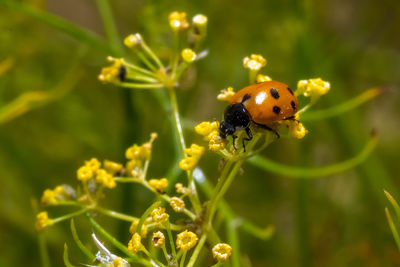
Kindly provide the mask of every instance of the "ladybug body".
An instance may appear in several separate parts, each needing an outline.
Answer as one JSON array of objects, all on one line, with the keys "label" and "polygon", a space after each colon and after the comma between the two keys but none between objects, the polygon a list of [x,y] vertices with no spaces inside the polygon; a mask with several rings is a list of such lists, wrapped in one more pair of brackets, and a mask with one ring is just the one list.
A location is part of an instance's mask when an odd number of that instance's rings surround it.
[{"label": "ladybug body", "polygon": [[221,122],[219,131],[222,138],[225,138],[231,134],[235,140],[236,136],[233,134],[239,130],[245,130],[249,138],[243,138],[243,146],[244,144],[244,140],[252,140],[252,135],[249,127],[251,122],[263,128],[274,132],[279,137],[278,133],[268,126],[277,121],[288,119],[292,119],[298,109],[298,102],[297,98],[292,91],[286,84],[276,81],[269,81],[248,86],[237,92],[230,100],[229,105],[226,109],[224,115],[224,120]]}]

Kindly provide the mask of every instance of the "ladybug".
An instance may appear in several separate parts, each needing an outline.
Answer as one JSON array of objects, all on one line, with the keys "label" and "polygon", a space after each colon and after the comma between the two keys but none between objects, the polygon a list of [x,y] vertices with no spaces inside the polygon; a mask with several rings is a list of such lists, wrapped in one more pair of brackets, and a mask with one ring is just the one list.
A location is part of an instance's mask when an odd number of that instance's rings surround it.
[{"label": "ladybug", "polygon": [[269,126],[273,123],[282,120],[293,119],[298,109],[298,102],[297,98],[289,86],[281,82],[275,81],[269,81],[247,86],[239,91],[230,99],[229,104],[224,113],[224,120],[221,121],[219,129],[220,137],[225,139],[231,134],[233,138],[233,144],[235,148],[236,131],[245,129],[248,137],[243,139],[243,146],[245,151],[244,142],[252,139],[252,134],[250,128],[251,122],[267,130],[274,132],[279,139],[279,134]]}]

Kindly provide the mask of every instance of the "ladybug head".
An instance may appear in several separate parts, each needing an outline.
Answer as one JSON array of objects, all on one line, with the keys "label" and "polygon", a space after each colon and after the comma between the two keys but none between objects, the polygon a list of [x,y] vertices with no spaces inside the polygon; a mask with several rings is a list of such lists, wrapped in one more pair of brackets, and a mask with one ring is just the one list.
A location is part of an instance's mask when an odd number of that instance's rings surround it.
[{"label": "ladybug head", "polygon": [[222,120],[219,127],[219,131],[220,137],[224,139],[228,136],[234,134],[235,130],[235,126],[229,123],[225,120]]}]

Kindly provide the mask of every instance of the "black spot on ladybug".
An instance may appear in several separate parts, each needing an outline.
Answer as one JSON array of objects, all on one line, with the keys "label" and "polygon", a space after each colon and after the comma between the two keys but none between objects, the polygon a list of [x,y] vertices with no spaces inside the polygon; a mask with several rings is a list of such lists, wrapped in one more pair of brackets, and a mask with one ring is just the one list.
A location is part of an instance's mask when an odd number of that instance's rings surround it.
[{"label": "black spot on ladybug", "polygon": [[294,111],[298,110],[297,109],[296,105],[294,101],[291,101],[291,105]]},{"label": "black spot on ladybug", "polygon": [[289,88],[287,88],[291,95],[294,95],[293,90],[292,92],[291,88],[287,87]]},{"label": "black spot on ladybug", "polygon": [[241,103],[243,103],[247,100],[251,98],[252,97],[248,94],[245,94],[242,99]]},{"label": "black spot on ladybug", "polygon": [[270,91],[272,97],[276,99],[278,99],[280,96],[278,92],[275,88],[271,88]]},{"label": "black spot on ladybug", "polygon": [[273,108],[273,112],[278,115],[279,114],[281,109],[279,108],[281,107],[275,106]]},{"label": "black spot on ladybug", "polygon": [[125,66],[121,65],[120,67],[119,74],[119,78],[121,82],[125,81],[126,77],[127,71]]}]

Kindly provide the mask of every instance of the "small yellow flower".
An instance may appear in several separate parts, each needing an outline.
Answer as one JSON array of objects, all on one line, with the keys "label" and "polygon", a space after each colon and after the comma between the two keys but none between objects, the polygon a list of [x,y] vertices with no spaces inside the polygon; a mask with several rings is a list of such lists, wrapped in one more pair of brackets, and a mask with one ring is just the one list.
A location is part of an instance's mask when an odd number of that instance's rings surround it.
[{"label": "small yellow flower", "polygon": [[179,164],[180,169],[184,170],[185,171],[189,171],[193,170],[196,166],[198,162],[199,159],[196,157],[186,157],[180,161]]},{"label": "small yellow flower", "polygon": [[203,122],[202,122],[196,126],[195,125],[195,130],[199,135],[206,136],[208,135],[215,130],[217,130],[219,126],[217,121],[211,122],[205,121]]},{"label": "small yellow flower", "polygon": [[187,15],[185,12],[178,12],[176,11],[169,14],[169,21],[170,25],[173,30],[184,30],[188,28],[189,26],[189,24],[186,19]]},{"label": "small yellow flower", "polygon": [[140,167],[142,166],[142,162],[140,160],[136,160],[135,159],[128,161],[126,164],[126,172],[127,176],[130,176],[135,177],[139,175]]},{"label": "small yellow flower", "polygon": [[128,244],[128,251],[134,254],[135,254],[141,250],[142,249],[141,236],[137,233],[135,233],[132,237]]},{"label": "small yellow flower", "polygon": [[57,195],[54,191],[50,189],[46,189],[43,193],[41,200],[42,205],[46,206],[49,205],[53,205],[57,203],[58,202]]},{"label": "small yellow flower", "polygon": [[98,169],[96,172],[96,182],[103,185],[108,188],[112,188],[116,187],[116,183],[113,176],[105,170],[103,169]]},{"label": "small yellow flower", "polygon": [[89,161],[85,161],[85,166],[89,167],[93,172],[94,170],[94,172],[100,168],[101,164],[99,160],[95,158],[90,159]]},{"label": "small yellow flower", "polygon": [[85,181],[86,181],[92,178],[93,176],[93,172],[91,168],[87,166],[83,166],[79,168],[77,172],[77,176],[78,180]]},{"label": "small yellow flower", "polygon": [[182,232],[177,235],[176,246],[183,251],[187,251],[194,247],[197,244],[198,238],[196,234],[190,231],[184,230],[186,231]]},{"label": "small yellow flower", "polygon": [[190,193],[190,189],[186,187],[183,186],[182,183],[177,183],[175,186],[177,193],[179,193],[185,195],[189,195]]},{"label": "small yellow flower", "polygon": [[255,54],[253,54],[249,57],[245,57],[243,60],[243,65],[244,67],[254,71],[258,71],[267,64],[267,60],[261,55]]},{"label": "small yellow flower", "polygon": [[221,150],[225,148],[228,142],[227,139],[225,139],[221,138],[218,131],[214,131],[212,135],[211,133],[209,136],[210,137],[209,144],[209,149],[212,151],[217,151]]},{"label": "small yellow flower", "polygon": [[170,200],[170,205],[176,213],[177,212],[183,212],[185,208],[185,202],[181,199],[177,197],[172,197]]},{"label": "small yellow flower", "polygon": [[191,49],[189,48],[185,48],[187,49],[182,50],[181,55],[184,61],[188,63],[191,63],[196,60],[197,56],[195,52]]},{"label": "small yellow flower", "polygon": [[57,195],[64,195],[68,192],[66,192],[64,186],[60,185],[58,186],[56,186],[53,191],[55,191],[53,192]]},{"label": "small yellow flower", "polygon": [[160,248],[164,246],[165,242],[165,238],[164,234],[160,231],[156,231],[158,232],[153,233],[152,241],[152,245],[156,248]]},{"label": "small yellow flower", "polygon": [[[137,231],[137,227],[139,222],[140,221],[137,220],[133,221],[129,229],[129,231],[131,234],[135,234]],[[145,238],[147,236],[148,230],[147,232],[147,228],[143,223],[141,227],[141,232],[140,234],[142,238]]]},{"label": "small yellow flower", "polygon": [[194,34],[198,36],[204,37],[206,35],[207,29],[207,25],[208,19],[205,15],[199,14],[198,14],[194,16],[192,20],[194,30]]},{"label": "small yellow flower", "polygon": [[129,147],[126,151],[125,155],[127,159],[140,159],[142,154],[142,147],[135,144],[133,146]]},{"label": "small yellow flower", "polygon": [[216,245],[215,245],[212,250],[213,257],[219,261],[224,261],[228,260],[231,255],[232,251],[232,247],[228,244],[224,243],[220,243]]},{"label": "small yellow flower", "polygon": [[184,151],[184,153],[190,156],[195,157],[200,157],[204,154],[205,150],[204,147],[200,146],[196,144],[193,144],[189,147],[191,148],[186,148]]},{"label": "small yellow flower", "polygon": [[142,46],[143,42],[142,36],[138,33],[134,34],[132,34],[128,36],[124,39],[124,43],[127,47],[132,48],[140,48]]},{"label": "small yellow flower", "polygon": [[156,189],[156,191],[160,193],[164,193],[164,191],[168,186],[168,180],[166,178],[163,178],[159,179],[150,179],[148,183],[152,188]]},{"label": "small yellow flower", "polygon": [[263,82],[272,81],[271,77],[270,77],[266,75],[258,74],[256,78],[257,83]]},{"label": "small yellow flower", "polygon": [[117,173],[120,173],[123,169],[123,165],[119,163],[107,160],[105,160],[104,163],[104,169],[109,173],[113,175]]},{"label": "small yellow flower", "polygon": [[160,223],[168,219],[169,217],[169,215],[165,212],[165,208],[159,207],[161,208],[154,209],[151,214],[154,222]]},{"label": "small yellow flower", "polygon": [[307,97],[309,96],[316,95],[318,96],[323,95],[329,92],[330,88],[330,83],[326,81],[324,81],[320,78],[313,78],[315,79],[301,80],[298,83],[298,89],[297,94],[302,94]]},{"label": "small yellow flower", "polygon": [[224,89],[220,91],[220,94],[218,94],[217,99],[221,101],[229,101],[232,96],[236,94],[235,93],[233,89],[233,87],[229,87],[226,89]]},{"label": "small yellow flower", "polygon": [[118,59],[111,57],[106,58],[109,62],[113,63],[111,66],[102,68],[101,72],[98,77],[98,79],[102,82],[120,82],[121,80],[120,78],[121,72],[125,67],[125,65],[122,59]]},{"label": "small yellow flower", "polygon": [[41,231],[45,229],[47,227],[51,225],[52,223],[51,219],[48,218],[48,213],[45,211],[38,213],[36,218],[35,229],[36,227],[37,231]]},{"label": "small yellow flower", "polygon": [[289,125],[289,130],[293,137],[300,139],[302,139],[308,132],[302,123],[301,123],[297,121],[291,121]]},{"label": "small yellow flower", "polygon": [[124,267],[129,266],[125,260],[124,260],[120,257],[115,257],[111,266],[112,267]]}]

